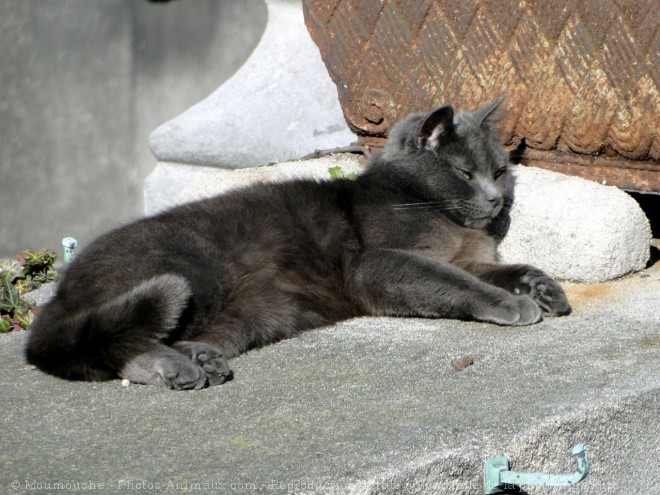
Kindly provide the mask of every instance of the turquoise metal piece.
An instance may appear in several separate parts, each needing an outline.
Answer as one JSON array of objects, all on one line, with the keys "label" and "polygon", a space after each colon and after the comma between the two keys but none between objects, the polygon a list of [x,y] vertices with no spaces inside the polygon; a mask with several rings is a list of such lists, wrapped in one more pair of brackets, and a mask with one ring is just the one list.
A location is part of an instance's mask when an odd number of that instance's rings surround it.
[{"label": "turquoise metal piece", "polygon": [[502,483],[500,479],[501,472],[509,471],[510,467],[508,457],[497,457],[488,459],[485,461],[484,492],[487,495],[502,493]]},{"label": "turquoise metal piece", "polygon": [[67,237],[62,239],[62,243],[64,254],[63,260],[65,264],[71,263],[75,257],[75,249],[77,246],[77,240],[71,237]]},{"label": "turquoise metal piece", "polygon": [[511,471],[508,458],[504,457],[498,457],[485,460],[485,475],[484,482],[486,495],[501,493],[507,488],[522,485],[552,486],[556,487],[571,486],[583,480],[588,474],[590,467],[586,445],[578,444],[572,449],[571,453],[576,457],[577,463],[577,468],[576,472],[570,475],[531,473],[523,473]]}]

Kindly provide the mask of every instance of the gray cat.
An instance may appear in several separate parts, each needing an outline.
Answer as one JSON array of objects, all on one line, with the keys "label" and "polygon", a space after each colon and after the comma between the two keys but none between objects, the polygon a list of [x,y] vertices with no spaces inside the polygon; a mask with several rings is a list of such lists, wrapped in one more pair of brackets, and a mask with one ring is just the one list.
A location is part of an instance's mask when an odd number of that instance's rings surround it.
[{"label": "gray cat", "polygon": [[[507,227],[514,188],[507,157],[498,141],[497,123],[498,101],[475,111],[455,114],[452,106],[444,106],[428,114],[414,114],[394,127],[384,152],[372,157],[366,171],[355,180],[295,181],[273,185],[261,184],[174,209],[109,232],[88,247],[67,269],[53,301],[46,306],[33,325],[26,350],[27,360],[49,374],[72,380],[104,380],[122,377],[134,382],[163,385],[176,389],[196,389],[225,382],[233,377],[226,360],[252,348],[293,336],[302,331],[360,315],[384,315],[475,320],[503,325],[530,325],[548,316],[569,314],[570,307],[560,286],[541,270],[527,265],[496,264],[496,244]],[[521,147],[511,157],[519,160]]]}]

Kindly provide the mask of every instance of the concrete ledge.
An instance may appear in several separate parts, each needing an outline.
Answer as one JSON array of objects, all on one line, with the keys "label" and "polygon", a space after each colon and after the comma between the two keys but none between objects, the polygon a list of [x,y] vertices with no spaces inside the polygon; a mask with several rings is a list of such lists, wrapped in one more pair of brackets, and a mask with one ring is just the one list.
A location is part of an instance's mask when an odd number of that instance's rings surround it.
[{"label": "concrete ledge", "polygon": [[[1,418],[3,448],[0,452],[0,484],[19,479],[20,489],[11,493],[27,493],[25,481],[106,483],[102,493],[125,492],[129,486],[158,485],[163,493],[182,493],[184,484],[193,491],[197,483],[217,484],[201,493],[482,494],[483,460],[506,454],[515,470],[570,474],[575,468],[569,449],[576,443],[587,443],[593,470],[586,480],[570,489],[570,494],[655,494],[660,483],[660,465],[656,462],[660,429],[660,272],[657,268],[607,284],[569,286],[567,291],[575,313],[528,327],[505,328],[486,324],[445,320],[370,318],[352,320],[248,353],[231,361],[237,379],[220,387],[189,393],[135,385],[123,388],[118,380],[104,383],[68,383],[25,368],[21,353],[26,333],[0,335],[0,371],[4,402],[12,411]],[[474,364],[458,372],[450,364],[455,357],[472,355]],[[530,495],[558,493],[551,489],[524,487]]]},{"label": "concrete ledge", "polygon": [[262,182],[273,182],[300,178],[331,179],[329,169],[339,166],[344,173],[360,173],[364,168],[364,160],[353,155],[340,154],[312,160],[293,161],[267,166],[238,169],[234,170],[164,162],[159,162],[145,182],[145,215],[149,216],[177,205],[221,194],[231,189]]},{"label": "concrete ledge", "polygon": [[195,165],[159,162],[154,169],[145,180],[144,191],[144,212],[146,216],[150,216],[172,207],[176,205],[176,196],[189,184],[197,182],[203,183],[203,179],[216,176],[222,170],[212,167],[207,167]]},{"label": "concrete ledge", "polygon": [[176,204],[182,204],[217,195],[233,189],[257,183],[278,182],[299,179],[331,180],[330,168],[340,167],[342,174],[361,173],[364,169],[366,160],[355,155],[337,154],[316,159],[286,162],[264,167],[240,169],[232,171],[228,170],[220,170],[211,172],[202,179],[189,182],[176,196]]}]

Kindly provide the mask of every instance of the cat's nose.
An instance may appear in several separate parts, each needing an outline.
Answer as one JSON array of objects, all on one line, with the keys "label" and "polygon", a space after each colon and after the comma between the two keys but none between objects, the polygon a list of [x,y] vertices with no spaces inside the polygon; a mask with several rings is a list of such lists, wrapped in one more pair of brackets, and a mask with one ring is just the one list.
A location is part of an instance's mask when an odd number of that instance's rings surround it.
[{"label": "cat's nose", "polygon": [[494,184],[488,183],[481,183],[481,191],[482,197],[489,206],[495,210],[499,208],[503,201],[503,197],[501,192],[496,188]]},{"label": "cat's nose", "polygon": [[485,197],[488,203],[489,207],[491,211],[491,218],[497,216],[501,210],[503,203],[503,199],[502,195],[498,193],[499,194],[492,194]]},{"label": "cat's nose", "polygon": [[495,207],[495,206],[499,206],[499,205],[502,201],[502,195],[498,193],[494,193],[492,194],[487,196],[486,198],[489,203]]}]

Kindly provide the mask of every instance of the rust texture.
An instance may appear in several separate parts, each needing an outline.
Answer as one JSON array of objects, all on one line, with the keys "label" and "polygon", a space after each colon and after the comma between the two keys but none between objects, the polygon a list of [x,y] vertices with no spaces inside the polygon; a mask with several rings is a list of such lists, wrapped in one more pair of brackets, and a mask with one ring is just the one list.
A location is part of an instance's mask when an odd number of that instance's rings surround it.
[{"label": "rust texture", "polygon": [[[447,102],[460,109],[475,108],[506,93],[507,115],[503,123],[504,141],[511,143],[524,136],[532,149],[548,153],[548,163],[536,156],[539,165],[596,179],[630,189],[660,192],[660,9],[656,0],[372,0],[303,0],[305,21],[335,84],[347,123],[363,143],[379,147],[392,124],[412,111],[424,111]],[[581,161],[580,156],[606,156],[601,162]]]}]

